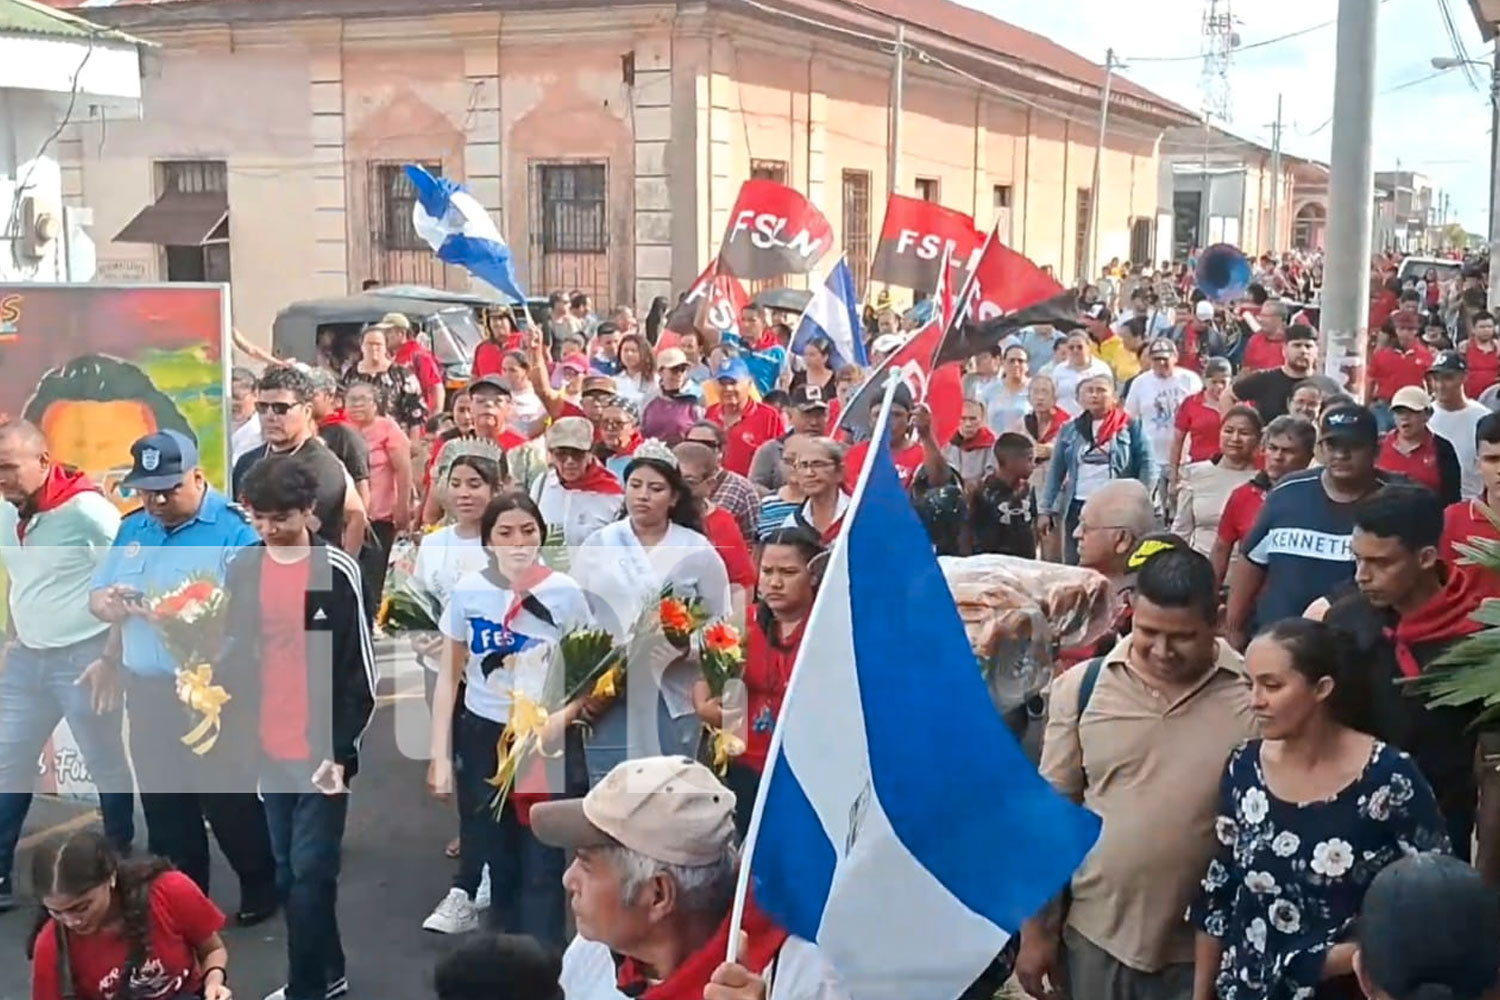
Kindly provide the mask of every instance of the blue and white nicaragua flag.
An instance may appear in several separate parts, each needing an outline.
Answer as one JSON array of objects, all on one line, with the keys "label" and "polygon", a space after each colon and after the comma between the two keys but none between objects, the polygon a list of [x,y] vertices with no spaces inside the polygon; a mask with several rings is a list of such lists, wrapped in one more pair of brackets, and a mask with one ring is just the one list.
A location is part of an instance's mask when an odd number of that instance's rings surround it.
[{"label": "blue and white nicaragua flag", "polygon": [[873,435],[872,451],[818,595],[783,704],[747,845],[757,904],[791,933],[817,943],[839,974],[853,1000],[953,1000],[981,974],[1014,933],[1064,886],[1097,839],[1099,819],[1053,792],[1007,730],[993,705],[929,541],[896,472],[889,450],[889,393]]},{"label": "blue and white nicaragua flag", "polygon": [[413,213],[413,224],[418,235],[431,246],[438,258],[446,263],[462,267],[515,301],[524,301],[525,297],[519,286],[509,248],[483,206],[461,186],[449,179],[435,177],[419,165],[407,164],[403,169],[416,190],[417,198]]},{"label": "blue and white nicaragua flag", "polygon": [[803,313],[792,340],[792,352],[801,356],[808,342],[821,337],[832,343],[836,357],[830,360],[835,369],[852,363],[865,368],[869,363],[863,340],[859,300],[855,287],[854,278],[846,257],[841,257],[822,286],[817,289]]}]

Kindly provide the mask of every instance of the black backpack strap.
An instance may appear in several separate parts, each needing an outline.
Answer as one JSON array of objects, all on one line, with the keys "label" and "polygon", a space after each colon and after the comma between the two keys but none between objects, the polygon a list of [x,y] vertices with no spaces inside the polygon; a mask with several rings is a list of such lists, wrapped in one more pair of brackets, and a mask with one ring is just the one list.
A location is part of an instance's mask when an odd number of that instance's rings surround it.
[{"label": "black backpack strap", "polygon": [[1092,697],[1102,669],[1104,661],[1104,657],[1095,657],[1087,662],[1084,666],[1084,673],[1079,689],[1077,707],[1077,715],[1080,720]]}]

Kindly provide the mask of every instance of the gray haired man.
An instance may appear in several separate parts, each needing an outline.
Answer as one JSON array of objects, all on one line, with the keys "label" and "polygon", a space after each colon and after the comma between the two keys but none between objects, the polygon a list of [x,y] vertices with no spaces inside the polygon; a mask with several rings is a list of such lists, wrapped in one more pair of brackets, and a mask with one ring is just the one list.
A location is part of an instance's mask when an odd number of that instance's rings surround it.
[{"label": "gray haired man", "polygon": [[673,994],[715,1000],[844,1000],[845,995],[825,959],[813,943],[788,935],[752,908],[748,908],[741,929],[740,964],[724,963],[739,860],[734,824],[735,797],[704,765],[683,757],[652,757],[623,761],[583,798],[537,804],[531,811],[532,830],[543,843],[577,852],[563,879],[579,933],[564,953],[560,982],[567,998],[617,1000],[639,995],[651,983],[671,983]]}]

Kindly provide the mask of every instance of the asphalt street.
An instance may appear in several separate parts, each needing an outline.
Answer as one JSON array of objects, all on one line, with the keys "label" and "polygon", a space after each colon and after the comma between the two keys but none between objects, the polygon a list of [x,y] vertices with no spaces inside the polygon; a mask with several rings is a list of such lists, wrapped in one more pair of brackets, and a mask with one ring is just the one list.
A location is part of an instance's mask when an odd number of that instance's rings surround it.
[{"label": "asphalt street", "polygon": [[[447,889],[454,865],[442,853],[458,824],[451,804],[438,803],[426,795],[421,680],[410,660],[394,658],[388,645],[381,657],[382,678],[380,707],[365,740],[360,774],[354,783],[338,905],[353,1000],[412,1000],[431,995],[430,978],[434,964],[454,939],[424,932],[419,925]],[[34,914],[25,885],[30,849],[50,836],[85,825],[97,816],[78,803],[38,796],[29,817],[16,866],[20,907],[0,917],[0,1000],[23,1000],[30,996],[29,964],[24,960],[24,942]],[[279,916],[253,929],[227,928],[225,935],[230,954],[230,984],[238,1000],[258,1000],[286,982],[285,933]],[[216,851],[211,894],[224,912],[232,913],[238,902],[237,879]],[[145,847],[145,821],[137,815],[137,846]]]}]

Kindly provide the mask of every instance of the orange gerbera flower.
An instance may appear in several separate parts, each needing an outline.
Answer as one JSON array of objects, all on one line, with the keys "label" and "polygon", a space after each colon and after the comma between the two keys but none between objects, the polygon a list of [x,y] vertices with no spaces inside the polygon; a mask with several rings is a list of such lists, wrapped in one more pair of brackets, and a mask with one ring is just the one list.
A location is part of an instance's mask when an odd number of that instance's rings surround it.
[{"label": "orange gerbera flower", "polygon": [[716,652],[729,652],[737,649],[740,643],[740,636],[736,629],[730,624],[726,622],[721,622],[706,628],[703,634],[705,646],[710,650]]},{"label": "orange gerbera flower", "polygon": [[660,605],[659,613],[664,630],[671,632],[684,633],[690,630],[692,626],[692,619],[688,609],[683,602],[673,599],[663,599]]}]

